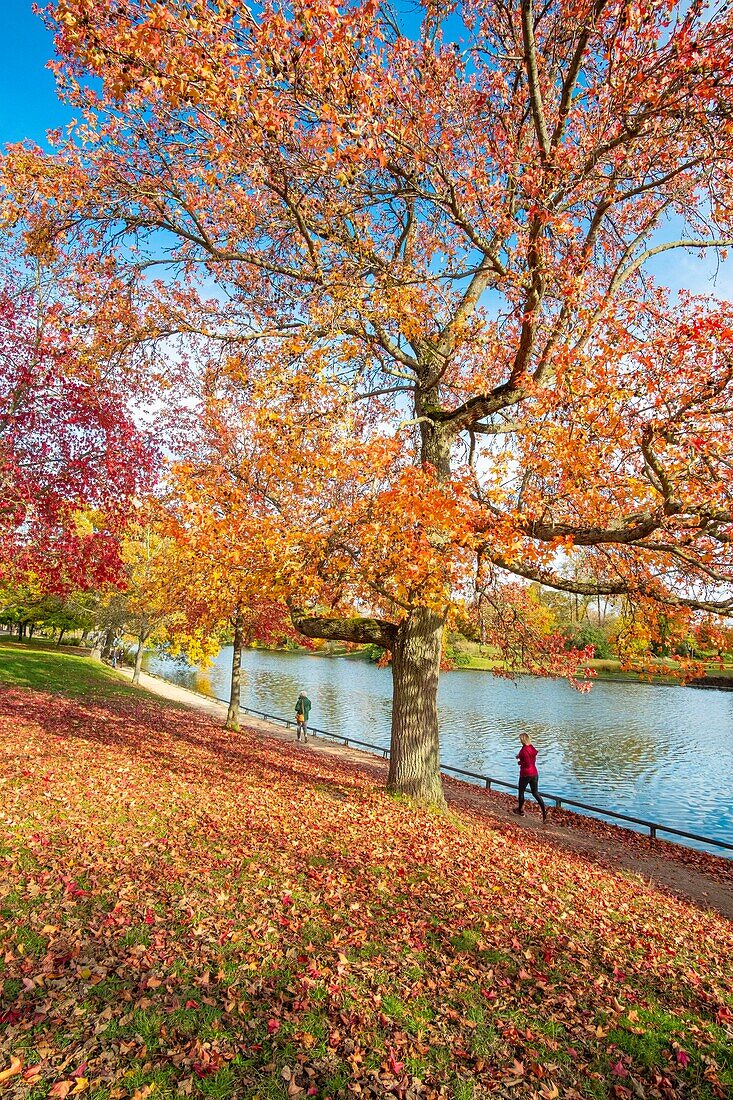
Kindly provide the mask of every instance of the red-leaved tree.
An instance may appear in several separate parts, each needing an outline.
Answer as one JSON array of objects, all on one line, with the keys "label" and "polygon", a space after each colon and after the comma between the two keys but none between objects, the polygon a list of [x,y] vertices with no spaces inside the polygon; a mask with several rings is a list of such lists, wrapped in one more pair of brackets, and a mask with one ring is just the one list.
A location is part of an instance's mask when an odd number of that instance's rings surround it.
[{"label": "red-leaved tree", "polygon": [[119,537],[137,492],[142,492],[150,477],[156,454],[151,442],[135,425],[129,403],[129,393],[109,364],[102,364],[55,309],[46,310],[37,293],[6,284],[0,291],[0,578],[11,579],[34,573],[46,590],[80,589],[119,578]]}]

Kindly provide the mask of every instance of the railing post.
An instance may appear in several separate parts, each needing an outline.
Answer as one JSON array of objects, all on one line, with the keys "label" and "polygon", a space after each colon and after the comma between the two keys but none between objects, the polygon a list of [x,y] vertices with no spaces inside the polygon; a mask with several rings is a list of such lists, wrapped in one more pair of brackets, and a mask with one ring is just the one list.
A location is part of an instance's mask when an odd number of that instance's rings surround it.
[{"label": "railing post", "polygon": [[492,779],[487,777],[485,780],[485,787],[486,791],[491,791],[491,787]]},{"label": "railing post", "polygon": [[562,799],[558,798],[555,798],[555,805],[557,809],[561,808],[562,804]]},{"label": "railing post", "polygon": [[656,826],[654,825],[650,825],[649,828],[650,839],[656,839],[657,832],[656,830]]}]

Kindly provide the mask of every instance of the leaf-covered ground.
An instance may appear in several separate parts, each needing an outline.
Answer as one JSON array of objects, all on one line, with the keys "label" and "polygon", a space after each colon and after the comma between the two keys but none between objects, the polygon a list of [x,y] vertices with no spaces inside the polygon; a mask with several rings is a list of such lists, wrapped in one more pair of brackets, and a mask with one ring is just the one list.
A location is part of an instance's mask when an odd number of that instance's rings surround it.
[{"label": "leaf-covered ground", "polygon": [[474,812],[438,818],[390,798],[360,771],[334,757],[243,732],[232,736],[199,715],[164,705],[84,669],[85,691],[47,655],[65,695],[24,687],[23,664],[0,666],[0,717],[0,1089],[14,1097],[164,1098],[169,1097],[483,1097],[727,1097],[733,1088],[733,930],[728,922],[656,893],[634,877],[612,873],[515,832],[494,830]]}]

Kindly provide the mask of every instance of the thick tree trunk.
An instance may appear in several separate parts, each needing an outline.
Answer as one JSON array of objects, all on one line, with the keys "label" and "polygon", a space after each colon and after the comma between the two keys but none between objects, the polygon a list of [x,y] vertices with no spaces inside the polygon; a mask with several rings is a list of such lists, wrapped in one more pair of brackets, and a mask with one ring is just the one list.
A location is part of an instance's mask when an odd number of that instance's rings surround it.
[{"label": "thick tree trunk", "polygon": [[437,696],[444,616],[428,609],[417,608],[399,626],[392,652],[393,698],[390,766],[387,785],[389,790],[406,794],[423,804],[445,807],[440,771]]},{"label": "thick tree trunk", "polygon": [[393,692],[391,755],[387,789],[408,795],[423,804],[443,808],[445,804],[439,765],[439,736],[437,714],[437,691],[445,616],[424,608],[414,609],[400,624],[360,617],[338,619],[308,615],[291,606],[291,617],[296,628],[309,637],[379,644],[392,652]]},{"label": "thick tree trunk", "polygon": [[105,630],[101,648],[101,658],[107,661],[110,657],[112,646],[115,640],[115,633],[113,628],[111,626]]},{"label": "thick tree trunk", "polygon": [[239,731],[241,672],[241,656],[243,641],[243,624],[242,617],[238,612],[234,621],[233,649],[229,704],[225,728],[234,731]]}]

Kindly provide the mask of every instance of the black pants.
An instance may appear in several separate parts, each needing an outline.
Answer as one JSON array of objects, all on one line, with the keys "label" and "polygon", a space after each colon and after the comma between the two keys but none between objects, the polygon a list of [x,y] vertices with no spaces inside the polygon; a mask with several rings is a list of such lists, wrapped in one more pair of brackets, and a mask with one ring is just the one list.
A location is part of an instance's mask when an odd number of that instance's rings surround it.
[{"label": "black pants", "polygon": [[525,790],[529,787],[533,796],[539,805],[544,816],[546,811],[544,802],[538,791],[538,776],[526,777],[519,777],[518,796],[518,809],[523,809],[525,798]]}]

